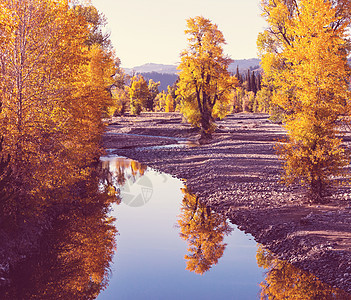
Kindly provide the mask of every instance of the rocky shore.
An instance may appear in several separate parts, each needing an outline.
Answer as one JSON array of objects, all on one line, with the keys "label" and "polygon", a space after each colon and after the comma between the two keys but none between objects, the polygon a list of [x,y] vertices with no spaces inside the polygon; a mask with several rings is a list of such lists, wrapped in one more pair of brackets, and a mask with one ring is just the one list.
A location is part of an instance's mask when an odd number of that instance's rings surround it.
[{"label": "rocky shore", "polygon": [[256,240],[282,259],[312,273],[326,283],[351,293],[351,188],[347,186],[334,188],[324,205],[309,204],[301,186],[285,186],[280,182],[281,164],[274,150],[274,145],[287,134],[282,127],[269,121],[268,116],[263,114],[235,114],[217,122],[218,128],[211,143],[203,145],[197,144],[198,131],[183,122],[179,113],[145,113],[137,117],[120,117],[111,119],[104,138],[104,147],[114,153],[134,159],[156,169],[186,180],[187,187],[199,197],[202,202],[216,211],[225,214],[231,222],[238,225],[240,229],[252,234]]}]

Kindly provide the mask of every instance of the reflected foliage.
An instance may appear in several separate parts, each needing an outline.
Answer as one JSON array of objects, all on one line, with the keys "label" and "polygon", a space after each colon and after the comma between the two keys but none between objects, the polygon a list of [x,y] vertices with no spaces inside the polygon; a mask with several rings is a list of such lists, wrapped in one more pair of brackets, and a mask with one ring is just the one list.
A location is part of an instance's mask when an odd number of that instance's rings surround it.
[{"label": "reflected foliage", "polygon": [[[3,279],[0,283],[0,294],[2,299],[94,299],[108,285],[109,265],[116,247],[115,240],[116,230],[113,224],[114,219],[108,215],[111,204],[118,200],[106,181],[100,175],[101,168],[96,164],[80,170],[86,173],[86,177],[64,190],[60,190],[61,194],[56,193],[54,200],[42,210],[40,216],[36,210],[36,220],[31,216],[33,212],[29,211],[22,215],[22,225],[19,221],[11,223],[15,227],[7,228],[1,228],[0,235],[2,242],[0,248],[0,275]],[[8,220],[12,216],[7,216]]]},{"label": "reflected foliage", "polygon": [[6,159],[2,154],[2,149],[3,138],[0,138],[0,199],[4,199],[8,200],[10,196],[9,189],[10,189],[9,184],[9,180],[11,173],[9,167],[9,165],[10,159],[8,155]]},{"label": "reflected foliage", "polygon": [[[2,35],[0,42],[0,94],[1,98],[0,117],[1,146],[0,153],[0,299],[93,299],[107,284],[108,266],[112,257],[116,231],[108,214],[110,204],[118,200],[115,192],[106,180],[100,179],[99,157],[102,151],[100,144],[104,126],[102,118],[111,99],[108,89],[114,82],[119,62],[113,55],[112,50],[97,44],[88,48],[85,42],[90,38],[90,21],[75,12],[70,5],[71,1],[60,0],[0,1],[0,28]],[[90,7],[91,16],[100,17],[96,10]]]},{"label": "reflected foliage", "polygon": [[311,274],[295,267],[287,262],[276,259],[273,254],[261,246],[258,249],[256,257],[259,267],[262,267],[267,270],[265,281],[260,284],[261,288],[261,299],[304,299],[309,300],[316,299],[351,299],[351,295],[323,283]]},{"label": "reflected foliage", "polygon": [[[97,44],[89,48],[85,43],[90,35],[91,24],[87,18],[83,18],[67,3],[71,1],[56,0],[6,1],[0,0],[0,28],[1,32],[0,47],[0,97],[1,101],[0,122],[0,132],[4,139],[3,150],[5,158],[10,156],[11,186],[18,199],[6,203],[5,211],[20,219],[28,210],[33,212],[33,217],[45,210],[56,197],[55,193],[62,194],[69,186],[73,186],[89,172],[86,168],[101,155],[100,141],[105,125],[102,118],[111,100],[109,89],[115,82],[114,78],[118,69],[118,61],[110,50],[101,47]],[[89,6],[96,16],[100,17],[95,8]]]},{"label": "reflected foliage", "polygon": [[111,185],[115,184],[119,186],[123,186],[128,179],[134,182],[139,178],[144,175],[147,168],[147,166],[137,161],[132,160],[123,158],[116,158],[108,161],[103,161],[102,166],[104,170],[107,170],[106,182]]},{"label": "reflected foliage", "polygon": [[232,230],[227,222],[226,217],[220,214],[214,212],[201,203],[197,197],[189,192],[187,188],[183,188],[184,197],[182,202],[181,213],[178,220],[179,226],[181,230],[180,237],[187,241],[189,246],[188,253],[185,257],[187,261],[186,269],[198,274],[202,274],[210,269],[221,258],[226,247],[226,245],[223,241],[225,235],[229,234]]}]

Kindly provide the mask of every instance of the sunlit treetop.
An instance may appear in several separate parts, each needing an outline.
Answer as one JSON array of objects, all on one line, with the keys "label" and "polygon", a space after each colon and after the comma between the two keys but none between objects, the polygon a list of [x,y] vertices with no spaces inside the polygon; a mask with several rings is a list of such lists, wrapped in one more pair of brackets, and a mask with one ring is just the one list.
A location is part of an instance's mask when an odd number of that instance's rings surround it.
[{"label": "sunlit treetop", "polygon": [[103,13],[99,12],[96,7],[92,5],[90,0],[88,1],[72,1],[71,6],[76,13],[80,16],[84,18],[88,25],[90,33],[87,39],[86,43],[89,47],[95,44],[99,45],[106,49],[112,49],[112,44],[110,38],[110,33],[105,31],[104,29],[107,24],[107,20]]},{"label": "sunlit treetop", "polygon": [[223,46],[225,42],[224,36],[216,24],[214,24],[208,19],[199,16],[187,20],[187,28],[185,32],[188,36],[188,48],[181,53],[181,62],[178,68],[180,69],[177,93],[182,99],[182,106],[181,110],[191,124],[201,128],[202,137],[209,138],[214,129],[214,124],[213,120],[218,117],[223,118],[229,111],[228,105],[230,93],[237,83],[236,78],[229,73],[228,68],[232,61],[228,56],[223,53]]}]

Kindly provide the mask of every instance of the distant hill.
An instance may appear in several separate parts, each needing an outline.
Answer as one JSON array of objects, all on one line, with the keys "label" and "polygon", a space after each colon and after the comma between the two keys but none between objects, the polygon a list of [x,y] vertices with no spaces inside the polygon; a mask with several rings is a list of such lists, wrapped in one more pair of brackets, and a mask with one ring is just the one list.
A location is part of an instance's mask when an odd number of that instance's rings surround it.
[{"label": "distant hill", "polygon": [[260,67],[260,62],[261,60],[257,58],[251,58],[253,59],[234,60],[234,62],[229,66],[229,70],[234,73],[236,72],[237,65],[239,67],[239,71],[242,72],[249,70],[247,69],[254,70],[259,69]]},{"label": "distant hill", "polygon": [[[143,65],[124,69],[127,74],[131,75],[133,72],[138,73],[149,73],[154,72],[164,74],[177,74],[178,70],[177,69],[177,65],[168,65],[160,64],[148,63]],[[249,69],[254,70],[254,69],[258,69],[260,66],[260,59],[256,58],[252,58],[250,59],[234,60],[234,64],[233,62],[229,67],[230,72],[236,72],[237,65],[238,66],[240,71],[245,71]]]},{"label": "distant hill", "polygon": [[[124,69],[127,74],[132,75],[133,73],[140,74],[147,80],[151,79],[156,82],[160,81],[161,84],[159,88],[160,91],[164,90],[166,91],[168,85],[171,85],[178,79],[177,72],[178,74],[177,65],[169,65],[150,63],[148,63],[143,65]],[[236,73],[237,65],[241,73],[247,71],[248,69],[252,70],[256,70],[260,68],[260,59],[256,58],[249,59],[235,60],[229,67],[230,72]]]},{"label": "distant hill", "polygon": [[133,71],[135,73],[149,73],[154,72],[164,74],[176,74],[177,72],[177,65],[166,65],[160,64],[148,63],[143,65],[134,67],[132,68],[128,68],[124,69],[127,74],[132,75]]},{"label": "distant hill", "polygon": [[144,80],[148,81],[151,79],[155,82],[160,82],[159,91],[163,91],[161,90],[167,91],[168,84],[170,86],[172,86],[173,85],[176,80],[177,80],[178,76],[177,74],[172,74],[153,72],[148,72],[144,73],[139,73],[146,79]]}]

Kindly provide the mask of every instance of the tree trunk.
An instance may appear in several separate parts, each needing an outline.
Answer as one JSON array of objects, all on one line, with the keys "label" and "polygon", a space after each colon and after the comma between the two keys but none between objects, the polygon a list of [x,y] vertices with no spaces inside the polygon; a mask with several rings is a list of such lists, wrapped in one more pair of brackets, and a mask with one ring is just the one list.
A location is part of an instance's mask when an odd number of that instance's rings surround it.
[{"label": "tree trunk", "polygon": [[211,128],[211,112],[206,109],[205,109],[201,116],[201,132],[200,143],[201,141],[205,141],[211,139],[212,139]]},{"label": "tree trunk", "polygon": [[319,178],[312,180],[310,188],[310,198],[311,202],[316,203],[322,203],[323,201],[323,193],[325,188],[321,178],[317,177]]}]

